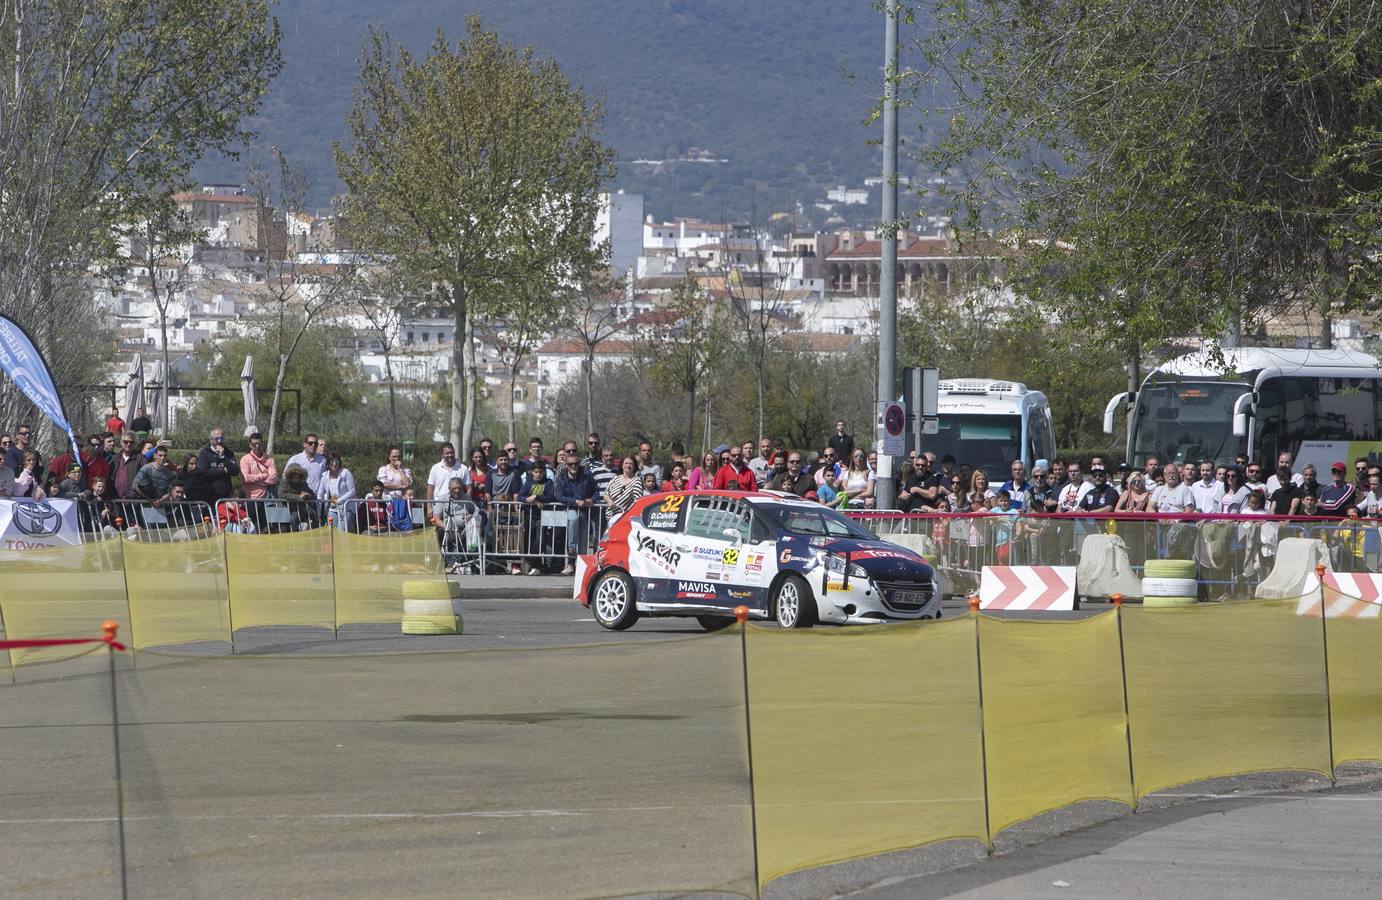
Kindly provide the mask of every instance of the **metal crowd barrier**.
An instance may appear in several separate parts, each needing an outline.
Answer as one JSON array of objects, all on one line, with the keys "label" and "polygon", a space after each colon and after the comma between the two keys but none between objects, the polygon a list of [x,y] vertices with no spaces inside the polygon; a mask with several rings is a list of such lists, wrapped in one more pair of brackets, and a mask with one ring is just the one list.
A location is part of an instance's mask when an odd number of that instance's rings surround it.
[{"label": "metal crowd barrier", "polygon": [[303,501],[273,498],[263,499],[230,498],[219,500],[216,505],[216,520],[219,530],[226,533],[247,534],[270,534],[306,531],[327,526],[331,521],[332,510],[330,504],[318,501]]},{"label": "metal crowd barrier", "polygon": [[365,498],[343,502],[329,514],[336,528],[389,541],[430,529],[434,533],[448,571],[465,573],[559,571],[580,554],[593,553],[607,526],[607,508],[603,505],[575,508],[553,503],[540,505],[516,501],[477,503],[469,499],[428,501],[382,498]]},{"label": "metal crowd barrier", "polygon": [[1140,578],[1148,559],[1178,558],[1196,560],[1203,593],[1210,598],[1248,596],[1271,573],[1280,541],[1287,538],[1318,538],[1328,546],[1334,571],[1350,573],[1382,573],[1382,520],[1235,515],[1115,513],[1092,517],[1075,514],[911,513],[852,511],[848,514],[884,538],[898,538],[922,552],[944,576],[950,594],[964,594],[976,590],[984,565],[1077,565],[1084,540],[1092,534],[1117,534],[1127,550],[1129,564]]},{"label": "metal crowd barrier", "polygon": [[171,501],[160,503],[145,500],[115,499],[106,501],[81,500],[76,502],[84,541],[98,540],[117,532],[126,540],[159,543],[195,540],[214,535],[218,530],[211,507],[201,501]]}]

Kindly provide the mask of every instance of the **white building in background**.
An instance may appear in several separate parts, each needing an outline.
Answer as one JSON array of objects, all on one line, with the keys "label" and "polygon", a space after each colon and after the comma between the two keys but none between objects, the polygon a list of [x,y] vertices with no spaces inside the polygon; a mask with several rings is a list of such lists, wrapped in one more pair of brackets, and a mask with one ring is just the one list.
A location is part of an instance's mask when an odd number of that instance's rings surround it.
[{"label": "white building in background", "polygon": [[618,273],[623,274],[636,267],[637,261],[643,251],[644,229],[644,197],[640,194],[627,194],[621,190],[613,194],[604,193],[600,195],[600,206],[595,223],[594,241],[598,243],[608,240],[610,248],[610,266]]},{"label": "white building in background", "polygon": [[869,190],[865,188],[850,188],[840,185],[827,191],[827,200],[836,203],[847,205],[867,205],[869,201]]}]

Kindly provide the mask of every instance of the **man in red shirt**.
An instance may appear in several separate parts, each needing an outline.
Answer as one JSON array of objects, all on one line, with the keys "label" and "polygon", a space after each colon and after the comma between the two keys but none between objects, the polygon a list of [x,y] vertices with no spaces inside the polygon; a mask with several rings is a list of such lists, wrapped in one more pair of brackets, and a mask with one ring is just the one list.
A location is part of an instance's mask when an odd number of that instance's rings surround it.
[{"label": "man in red shirt", "polygon": [[757,489],[757,483],[753,472],[744,461],[742,449],[739,445],[729,448],[729,465],[723,466],[717,471],[714,483],[715,490],[723,490],[751,492]]},{"label": "man in red shirt", "polygon": [[109,415],[106,421],[106,430],[112,434],[118,441],[125,427],[125,423],[119,414],[118,408],[112,407],[109,412]]}]

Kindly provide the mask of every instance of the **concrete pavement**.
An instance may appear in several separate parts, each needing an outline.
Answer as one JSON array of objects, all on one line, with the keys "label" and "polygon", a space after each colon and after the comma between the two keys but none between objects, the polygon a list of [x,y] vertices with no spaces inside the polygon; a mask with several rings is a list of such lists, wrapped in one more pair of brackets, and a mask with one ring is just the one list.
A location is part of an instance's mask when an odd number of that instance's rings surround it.
[{"label": "concrete pavement", "polygon": [[[873,900],[945,898],[972,900],[1051,898],[1165,897],[1186,900],[1258,900],[1265,897],[1382,897],[1382,857],[1369,837],[1382,819],[1382,787],[1375,775],[1335,789],[1268,791],[1252,795],[1201,795],[1069,833],[960,868],[914,876],[895,876],[849,892],[849,896]],[[1175,800],[1175,795],[1161,795],[1160,801]]]}]

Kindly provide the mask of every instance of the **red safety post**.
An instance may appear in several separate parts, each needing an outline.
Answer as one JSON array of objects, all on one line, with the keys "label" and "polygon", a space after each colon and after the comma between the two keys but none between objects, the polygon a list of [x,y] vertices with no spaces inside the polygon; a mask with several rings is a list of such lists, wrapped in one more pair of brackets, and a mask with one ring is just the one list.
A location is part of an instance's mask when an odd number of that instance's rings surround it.
[{"label": "red safety post", "polygon": [[734,608],[734,614],[737,622],[742,625],[747,622],[749,612],[749,608],[745,605],[740,604]]},{"label": "red safety post", "polygon": [[1315,572],[1322,585],[1326,570],[1326,566],[1321,563],[1317,563],[1315,567]]},{"label": "red safety post", "polygon": [[1110,596],[1113,606],[1121,606],[1123,602],[1123,595],[1120,593],[1115,593]]},{"label": "red safety post", "polygon": [[973,612],[978,612],[980,607],[980,598],[976,595],[971,595],[968,599],[969,608]]}]

